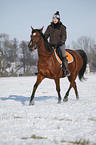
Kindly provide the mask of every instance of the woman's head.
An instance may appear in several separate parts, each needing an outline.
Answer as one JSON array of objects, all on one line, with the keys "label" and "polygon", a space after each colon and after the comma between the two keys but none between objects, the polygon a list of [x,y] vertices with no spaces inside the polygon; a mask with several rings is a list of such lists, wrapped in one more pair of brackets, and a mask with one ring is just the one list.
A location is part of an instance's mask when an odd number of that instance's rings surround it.
[{"label": "woman's head", "polygon": [[52,22],[54,22],[54,24],[58,23],[60,20],[60,15],[58,10],[53,16]]}]

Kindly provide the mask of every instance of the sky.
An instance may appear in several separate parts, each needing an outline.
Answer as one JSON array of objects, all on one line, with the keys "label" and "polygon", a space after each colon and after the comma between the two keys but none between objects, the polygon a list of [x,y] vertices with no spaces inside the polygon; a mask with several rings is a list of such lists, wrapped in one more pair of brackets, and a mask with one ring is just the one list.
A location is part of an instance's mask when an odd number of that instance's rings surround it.
[{"label": "sky", "polygon": [[58,10],[60,13],[60,19],[62,23],[66,26],[67,30],[67,37],[66,44],[69,45],[70,45],[72,41],[77,41],[78,38],[82,36],[84,36],[91,37],[96,43],[96,0],[46,0],[0,0],[0,34],[3,33],[5,33],[9,35],[11,40],[12,39],[17,38],[18,41],[23,41],[21,40],[28,41],[30,40],[31,28],[30,26],[33,26],[34,29],[39,29],[43,26],[44,26],[43,33],[44,33],[47,27],[50,23],[52,20],[53,14]]}]

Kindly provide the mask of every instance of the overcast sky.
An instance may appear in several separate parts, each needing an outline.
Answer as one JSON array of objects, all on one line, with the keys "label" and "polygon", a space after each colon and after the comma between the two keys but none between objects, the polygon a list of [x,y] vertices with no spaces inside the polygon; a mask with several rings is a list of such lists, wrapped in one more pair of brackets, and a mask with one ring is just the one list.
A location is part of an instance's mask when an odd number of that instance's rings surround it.
[{"label": "overcast sky", "polygon": [[15,36],[19,42],[23,40],[28,41],[30,40],[31,29],[30,26],[32,26],[35,28],[41,28],[43,25],[44,27],[43,31],[44,33],[47,27],[50,23],[52,21],[52,17],[54,13],[58,10],[60,13],[61,20],[63,24],[67,27],[67,39],[66,43],[67,45],[71,43],[73,39],[75,42],[79,36],[86,36],[90,37],[96,41],[96,0],[0,0],[0,33],[5,33],[10,35],[10,39],[13,39]]}]

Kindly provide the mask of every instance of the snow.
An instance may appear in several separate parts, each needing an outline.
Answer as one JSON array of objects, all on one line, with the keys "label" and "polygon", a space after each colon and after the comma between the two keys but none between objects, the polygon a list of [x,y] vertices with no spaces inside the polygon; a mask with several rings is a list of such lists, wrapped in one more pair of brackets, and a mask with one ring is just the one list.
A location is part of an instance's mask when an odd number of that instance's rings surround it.
[{"label": "snow", "polygon": [[[86,81],[80,82],[78,78],[76,80],[80,98],[77,102],[73,88],[70,92],[68,102],[63,102],[60,104],[57,103],[57,93],[55,89],[55,85],[54,80],[46,79],[42,81],[36,92],[35,97],[35,106],[29,106],[29,101],[33,86],[36,80],[36,76],[28,77],[16,77],[0,78],[0,145],[58,145],[56,144],[63,145],[72,145],[74,142],[82,140],[89,141],[89,144],[96,144],[96,74],[87,74],[84,76],[88,79]],[[61,87],[61,91],[62,99],[69,86],[69,83],[66,77],[60,80]]]}]

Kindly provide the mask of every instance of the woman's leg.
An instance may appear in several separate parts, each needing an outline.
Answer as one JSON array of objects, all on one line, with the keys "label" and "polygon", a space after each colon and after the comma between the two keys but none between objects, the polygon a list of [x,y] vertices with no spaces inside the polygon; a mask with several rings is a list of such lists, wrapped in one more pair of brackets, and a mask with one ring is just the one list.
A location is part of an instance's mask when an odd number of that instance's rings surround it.
[{"label": "woman's leg", "polygon": [[70,75],[69,71],[68,70],[68,60],[66,59],[65,50],[65,44],[63,44],[60,48],[60,49],[62,53],[62,66],[63,70],[62,68],[64,76],[66,76]]}]

